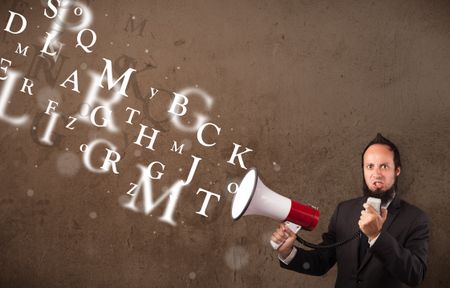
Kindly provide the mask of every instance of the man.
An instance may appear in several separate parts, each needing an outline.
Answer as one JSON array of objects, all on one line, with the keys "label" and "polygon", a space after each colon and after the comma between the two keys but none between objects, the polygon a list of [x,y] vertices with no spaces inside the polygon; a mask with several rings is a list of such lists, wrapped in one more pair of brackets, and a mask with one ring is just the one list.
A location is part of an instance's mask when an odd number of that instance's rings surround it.
[{"label": "man", "polygon": [[[400,174],[401,168],[400,155],[396,145],[378,133],[376,137],[367,145],[362,154],[363,184],[364,196],[340,203],[336,208],[329,224],[328,232],[323,234],[323,245],[330,244],[350,238],[360,229],[361,237],[336,248],[329,249],[305,250],[294,246],[296,235],[283,224],[274,232],[271,239],[277,243],[284,243],[277,249],[281,267],[310,275],[323,275],[337,262],[337,276],[335,287],[351,288],[356,287],[380,287],[385,288],[396,287],[417,286],[424,280],[427,264],[427,259],[429,232],[428,220],[424,212],[399,198],[397,187],[397,178]],[[368,197],[380,198],[382,202],[381,214],[377,213],[373,207],[365,203]]]}]

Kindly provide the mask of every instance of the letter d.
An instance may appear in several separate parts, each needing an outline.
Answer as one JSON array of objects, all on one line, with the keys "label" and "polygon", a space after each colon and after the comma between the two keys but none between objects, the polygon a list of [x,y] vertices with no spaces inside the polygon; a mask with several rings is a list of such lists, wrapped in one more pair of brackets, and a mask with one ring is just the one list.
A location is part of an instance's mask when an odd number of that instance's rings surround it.
[{"label": "letter d", "polygon": [[[19,34],[23,32],[26,28],[27,24],[27,22],[26,18],[22,15],[18,13],[13,12],[9,10],[10,16],[7,24],[4,30],[5,31],[6,31],[13,34]],[[16,31],[12,31],[11,28],[13,21],[16,16],[19,16],[21,20],[21,28]]]}]

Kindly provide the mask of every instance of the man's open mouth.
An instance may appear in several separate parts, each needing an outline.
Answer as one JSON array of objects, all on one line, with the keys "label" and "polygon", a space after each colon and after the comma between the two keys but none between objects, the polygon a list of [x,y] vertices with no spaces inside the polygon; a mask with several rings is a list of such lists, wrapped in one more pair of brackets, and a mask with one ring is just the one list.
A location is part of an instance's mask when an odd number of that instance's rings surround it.
[{"label": "man's open mouth", "polygon": [[375,181],[373,182],[373,186],[374,186],[378,188],[380,188],[384,186],[384,183],[381,181]]}]

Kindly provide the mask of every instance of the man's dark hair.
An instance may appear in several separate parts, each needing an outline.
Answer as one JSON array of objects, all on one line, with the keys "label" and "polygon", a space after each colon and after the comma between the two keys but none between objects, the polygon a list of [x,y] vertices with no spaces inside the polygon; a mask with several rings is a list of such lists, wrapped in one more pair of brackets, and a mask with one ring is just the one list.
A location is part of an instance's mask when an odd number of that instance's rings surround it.
[{"label": "man's dark hair", "polygon": [[378,144],[387,145],[394,154],[394,162],[395,168],[401,167],[400,154],[395,144],[383,136],[382,137],[381,133],[377,133],[376,137],[372,140],[369,143],[365,148],[362,153],[362,166],[364,166],[364,158],[363,158],[366,151],[369,147],[375,144]]}]

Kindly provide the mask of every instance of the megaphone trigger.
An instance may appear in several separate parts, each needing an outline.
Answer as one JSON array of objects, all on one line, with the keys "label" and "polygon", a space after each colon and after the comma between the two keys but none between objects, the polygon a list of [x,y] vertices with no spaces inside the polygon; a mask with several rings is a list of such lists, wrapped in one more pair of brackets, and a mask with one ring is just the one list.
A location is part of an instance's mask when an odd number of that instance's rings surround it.
[{"label": "megaphone trigger", "polygon": [[297,234],[300,229],[302,228],[301,226],[291,222],[287,221],[284,222],[284,223],[287,227],[289,229],[296,234]]}]

